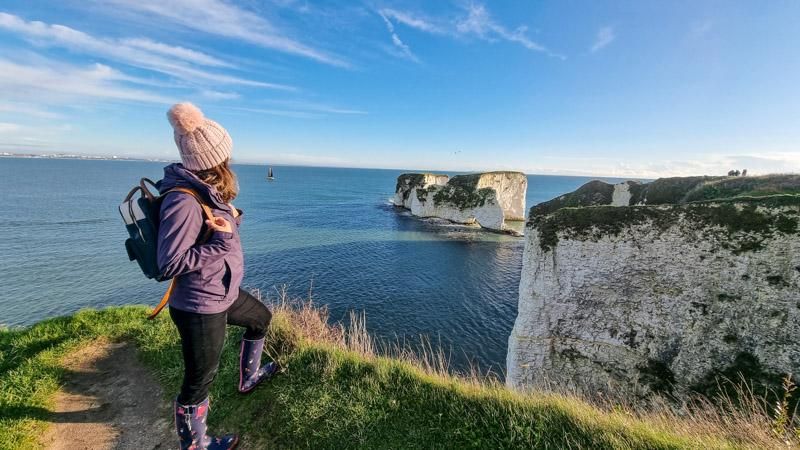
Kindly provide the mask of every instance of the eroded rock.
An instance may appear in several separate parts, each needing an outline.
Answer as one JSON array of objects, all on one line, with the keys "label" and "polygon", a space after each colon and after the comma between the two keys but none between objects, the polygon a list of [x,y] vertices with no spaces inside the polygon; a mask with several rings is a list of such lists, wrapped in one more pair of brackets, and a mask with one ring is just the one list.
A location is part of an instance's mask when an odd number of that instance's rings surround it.
[{"label": "eroded rock", "polygon": [[715,388],[720,375],[735,379],[740,373],[761,385],[776,387],[784,373],[800,374],[800,346],[796,345],[800,329],[800,195],[800,176],[777,176],[735,180],[703,177],[658,180],[647,184],[627,182],[625,188],[595,181],[578,190],[532,208],[527,228],[517,318],[510,338],[507,362],[507,385],[519,389],[546,384],[592,392],[624,392],[645,396],[656,392],[680,397],[695,391],[707,393]]},{"label": "eroded rock", "polygon": [[396,184],[395,195],[392,202],[397,206],[408,208],[410,209],[411,199],[415,194],[417,189],[425,189],[434,185],[443,185],[447,183],[449,179],[448,175],[425,173],[407,173],[399,176]]},{"label": "eroded rock", "polygon": [[524,219],[525,198],[527,187],[527,177],[521,172],[489,172],[477,174],[460,175],[449,178],[445,175],[421,174],[403,174],[398,179],[394,200],[394,204],[409,209],[413,215],[420,217],[432,217],[445,219],[456,223],[467,224],[477,224],[484,228],[499,231],[509,231],[505,220],[519,221]]}]

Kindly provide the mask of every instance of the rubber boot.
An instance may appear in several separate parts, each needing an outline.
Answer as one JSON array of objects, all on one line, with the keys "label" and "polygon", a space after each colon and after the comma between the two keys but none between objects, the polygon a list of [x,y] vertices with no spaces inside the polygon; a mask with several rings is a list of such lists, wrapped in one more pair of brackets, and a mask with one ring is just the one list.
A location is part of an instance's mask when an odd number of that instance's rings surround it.
[{"label": "rubber boot", "polygon": [[206,420],[209,408],[209,402],[207,397],[205,400],[195,405],[182,405],[175,401],[175,421],[181,450],[223,450],[234,449],[237,445],[239,440],[237,435],[231,434],[220,437],[210,436],[206,434],[207,427]]},{"label": "rubber boot", "polygon": [[261,366],[261,356],[264,344],[264,338],[255,340],[242,339],[240,354],[240,367],[239,392],[244,393],[249,393],[259,384],[263,381],[270,378],[278,372],[279,367],[275,362],[271,362],[265,365]]}]

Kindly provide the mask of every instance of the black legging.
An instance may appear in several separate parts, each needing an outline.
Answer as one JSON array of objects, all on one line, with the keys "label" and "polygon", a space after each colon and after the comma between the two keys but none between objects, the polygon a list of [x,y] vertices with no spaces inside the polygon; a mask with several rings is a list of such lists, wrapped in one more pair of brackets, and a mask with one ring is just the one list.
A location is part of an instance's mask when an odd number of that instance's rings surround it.
[{"label": "black legging", "polygon": [[256,340],[265,336],[271,319],[271,312],[263,303],[241,288],[238,297],[227,311],[214,314],[203,314],[188,312],[170,308],[170,315],[180,334],[184,365],[184,379],[178,399],[179,404],[193,405],[202,401],[207,397],[210,386],[217,372],[220,356],[224,343],[226,324],[241,326],[247,328],[243,338],[250,340]]}]

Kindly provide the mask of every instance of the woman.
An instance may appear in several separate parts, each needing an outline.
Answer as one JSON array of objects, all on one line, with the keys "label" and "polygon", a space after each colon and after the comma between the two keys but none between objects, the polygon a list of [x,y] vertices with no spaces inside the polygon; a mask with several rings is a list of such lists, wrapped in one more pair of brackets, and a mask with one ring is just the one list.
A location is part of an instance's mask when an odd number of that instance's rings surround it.
[{"label": "woman", "polygon": [[[176,278],[169,302],[170,315],[180,334],[184,365],[184,378],[180,393],[175,402],[175,421],[181,449],[233,449],[239,441],[236,435],[214,437],[206,435],[206,418],[209,406],[208,391],[217,371],[227,323],[245,327],[240,354],[239,392],[247,393],[277,372],[278,368],[274,361],[262,366],[260,359],[271,314],[267,306],[239,287],[243,277],[243,254],[238,230],[242,212],[232,206],[231,201],[236,197],[238,188],[235,177],[229,166],[232,146],[232,140],[224,128],[203,116],[202,112],[189,102],[173,105],[167,114],[182,161],[165,167],[164,177],[158,184],[159,192],[165,196],[161,205],[158,244],[158,261],[161,272],[167,278]],[[212,209],[213,221],[205,218],[201,201]],[[197,194],[198,198],[174,188],[189,188]]]}]

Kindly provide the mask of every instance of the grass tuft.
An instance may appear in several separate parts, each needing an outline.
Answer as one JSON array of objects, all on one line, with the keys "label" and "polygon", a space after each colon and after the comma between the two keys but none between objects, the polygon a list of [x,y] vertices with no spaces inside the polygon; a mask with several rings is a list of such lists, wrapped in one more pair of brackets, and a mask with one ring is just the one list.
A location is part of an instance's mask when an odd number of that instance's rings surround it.
[{"label": "grass tuft", "polygon": [[[312,302],[287,299],[285,290],[269,301],[274,313],[266,352],[284,366],[287,372],[245,397],[236,392],[239,329],[231,328],[212,393],[211,430],[241,432],[248,448],[637,448],[658,449],[689,448],[763,448],[798,445],[797,417],[782,404],[789,405],[793,389],[787,388],[781,404],[764,405],[755,395],[727,403],[699,400],[687,405],[653,404],[646,410],[593,398],[591,403],[573,394],[541,391],[518,393],[507,390],[495,377],[472,373],[452,375],[442,352],[429,345],[420,352],[375,341],[367,332],[363,316],[352,315],[349,325],[329,324],[327,311]],[[167,315],[146,322],[143,306],[82,311],[72,316],[47,320],[29,328],[0,330],[0,448],[39,448],[36,438],[47,425],[53,396],[66,375],[60,362],[75,349],[97,339],[126,340],[135,344],[141,361],[150,368],[162,384],[168,402],[180,386],[182,367],[178,337]]]}]

